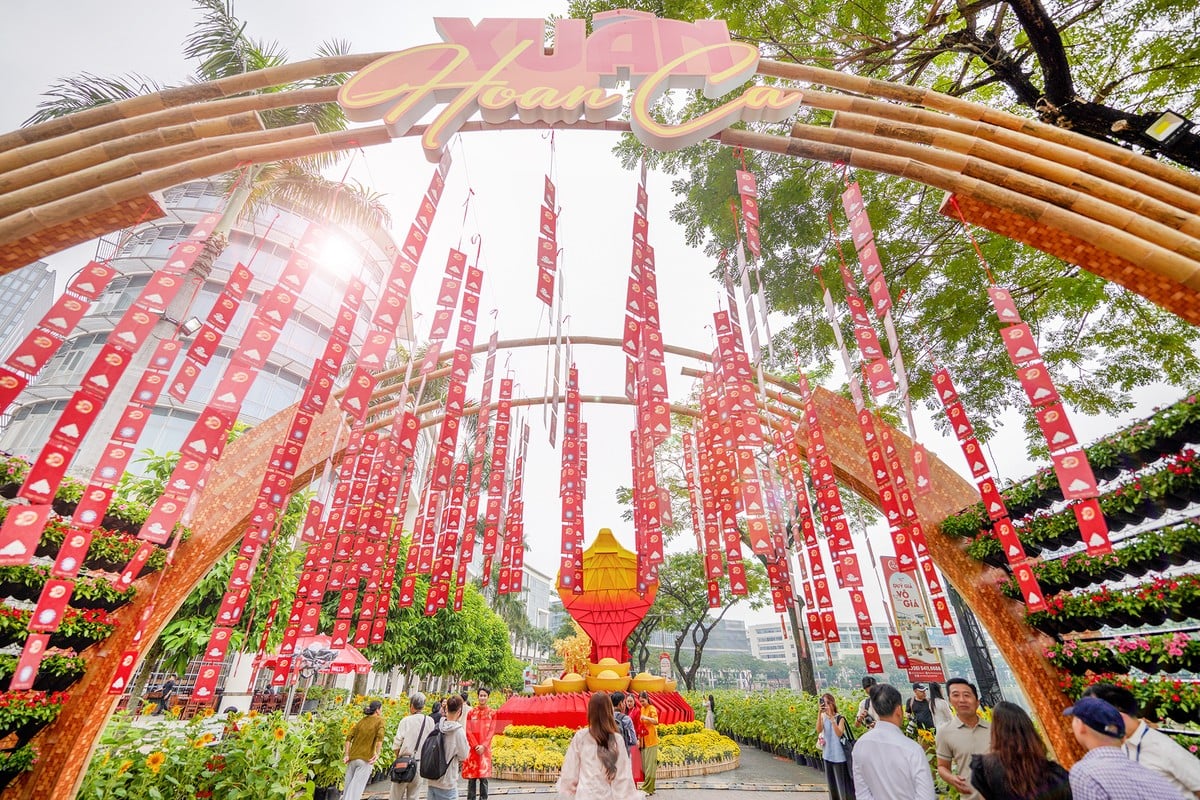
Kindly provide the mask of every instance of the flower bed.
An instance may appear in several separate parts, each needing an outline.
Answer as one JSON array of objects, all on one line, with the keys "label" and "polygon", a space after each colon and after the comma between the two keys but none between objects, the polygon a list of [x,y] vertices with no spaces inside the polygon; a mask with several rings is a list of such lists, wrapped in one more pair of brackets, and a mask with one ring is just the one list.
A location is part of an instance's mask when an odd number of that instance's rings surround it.
[{"label": "flower bed", "polygon": [[66,702],[68,695],[62,692],[26,691],[0,692],[0,739],[15,733],[19,747],[29,741],[36,733],[55,719],[61,710],[62,704]]},{"label": "flower bed", "polygon": [[[33,686],[35,690],[51,692],[64,690],[81,678],[86,669],[86,663],[84,659],[76,655],[71,651],[57,651],[49,650],[43,659]],[[16,667],[18,655],[0,655],[0,684],[7,685]]]},{"label": "flower bed", "polygon": [[[1139,522],[1148,517],[1156,518],[1164,508],[1184,509],[1192,500],[1200,500],[1200,457],[1195,450],[1186,449],[1160,469],[1101,495],[1098,502],[1112,531]],[[1013,512],[1014,526],[1027,551],[1035,554],[1043,549],[1054,549],[1079,540],[1078,524],[1073,511],[1069,507],[1052,514],[1041,512],[1019,520]],[[999,551],[999,544],[991,530],[991,522],[980,504],[947,519],[940,528],[944,534],[966,538],[974,537],[967,553],[982,561]]]},{"label": "flower bed", "polygon": [[[102,609],[78,609],[67,607],[58,630],[51,634],[50,647],[81,650],[94,643],[108,637],[118,624],[115,618]],[[24,641],[29,635],[28,626],[33,609],[24,610],[0,605],[0,646]]]},{"label": "flower bed", "polygon": [[1157,635],[1120,637],[1109,640],[1081,642],[1073,640],[1056,644],[1046,652],[1047,658],[1058,668],[1074,674],[1083,674],[1088,671],[1098,672],[1127,673],[1134,668],[1148,673],[1188,671],[1200,673],[1200,639],[1184,631]]},{"label": "flower bed", "polygon": [[[1090,465],[1099,480],[1115,478],[1123,469],[1135,469],[1150,463],[1165,455],[1179,452],[1185,444],[1200,442],[1200,396],[1194,394],[1157,412],[1150,417],[1084,448]],[[1002,490],[1001,494],[1014,520],[1063,499],[1056,475],[1052,469],[1044,468],[1025,480]],[[985,526],[987,518],[981,503],[946,520],[942,527],[943,532],[951,536],[972,537]]]},{"label": "flower bed", "polygon": [[[123,569],[142,543],[133,534],[105,528],[97,528],[93,533],[93,538],[84,560],[84,568],[114,572]],[[55,555],[62,544],[69,529],[67,522],[60,519],[55,519],[48,522],[40,538],[37,555]],[[157,547],[150,555],[142,574],[146,574],[161,569],[165,563],[166,551]]]},{"label": "flower bed", "polygon": [[1063,676],[1059,683],[1064,693],[1073,700],[1077,699],[1088,686],[1098,683],[1109,683],[1126,688],[1133,693],[1140,707],[1141,715],[1153,721],[1169,720],[1181,724],[1200,723],[1200,682],[1156,677],[1132,678],[1126,675],[1107,673],[1093,673],[1080,676]]},{"label": "flower bed", "polygon": [[0,789],[5,788],[19,773],[31,770],[38,760],[38,751],[30,744],[26,744],[15,749],[7,751],[0,751]]},{"label": "flower bed", "polygon": [[[81,576],[75,579],[70,605],[79,608],[100,608],[111,611],[132,600],[137,591],[131,587],[123,592],[115,589],[110,581],[102,577]],[[38,598],[46,581],[50,578],[50,568],[45,566],[23,565],[19,566],[0,567],[0,596],[10,596],[14,599],[35,602]]]},{"label": "flower bed", "polygon": [[[1037,562],[1032,565],[1035,576],[1046,594],[1087,586],[1125,576],[1140,577],[1151,571],[1158,571],[1200,560],[1200,522],[1195,518],[1179,524],[1143,533],[1108,554],[1096,556],[1081,552],[1062,559]],[[1020,594],[1016,581],[1010,578],[1001,588],[1007,596],[1019,600]]]},{"label": "flower bed", "polygon": [[1093,592],[1072,595],[1063,593],[1047,599],[1047,611],[1026,614],[1027,623],[1049,634],[1095,630],[1105,626],[1128,626],[1137,627],[1161,625],[1168,619],[1179,621],[1200,617],[1200,575],[1185,575],[1171,578],[1158,578],[1151,582],[1119,591],[1113,591],[1106,588]]},{"label": "flower bed", "polygon": [[[509,726],[504,733],[494,738],[492,755],[494,775],[499,779],[551,782],[556,780],[561,770],[564,756],[575,731],[567,727],[545,728],[534,726]],[[694,722],[660,726],[659,763],[658,778],[668,778],[718,772],[736,768],[740,751],[736,743],[715,731],[704,730],[702,724]]]}]

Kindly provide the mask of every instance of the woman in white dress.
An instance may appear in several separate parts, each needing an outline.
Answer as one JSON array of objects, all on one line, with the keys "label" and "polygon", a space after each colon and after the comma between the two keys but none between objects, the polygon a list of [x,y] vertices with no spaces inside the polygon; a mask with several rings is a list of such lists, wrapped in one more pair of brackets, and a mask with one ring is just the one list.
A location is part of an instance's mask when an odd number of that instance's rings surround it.
[{"label": "woman in white dress", "polygon": [[712,694],[709,694],[705,700],[705,712],[704,725],[707,730],[715,730],[715,702]]},{"label": "woman in white dress", "polygon": [[587,709],[588,727],[579,730],[573,737],[565,755],[560,777],[555,787],[558,797],[567,800],[636,800],[643,797],[634,784],[629,757],[617,727],[611,700],[607,692],[598,691],[591,694]]}]

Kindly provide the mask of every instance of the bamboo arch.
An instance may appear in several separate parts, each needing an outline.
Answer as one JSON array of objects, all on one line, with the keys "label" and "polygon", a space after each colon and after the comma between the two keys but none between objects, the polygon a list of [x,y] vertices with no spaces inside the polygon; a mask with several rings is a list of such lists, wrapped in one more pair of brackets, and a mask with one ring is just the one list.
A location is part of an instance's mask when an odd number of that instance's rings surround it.
[{"label": "bamboo arch", "polygon": [[[826,88],[805,90],[805,105],[836,112],[832,128],[796,123],[787,136],[726,129],[712,138],[724,144],[849,165],[910,179],[951,193],[967,220],[1049,252],[1142,295],[1192,323],[1200,323],[1200,178],[1121,148],[932,91],[812,67],[763,60],[758,74]],[[155,207],[149,193],[251,164],[387,143],[392,136],[380,125],[321,135],[305,125],[263,131],[258,111],[335,100],[336,88],[245,94],[305,78],[356,71],[386,53],[314,59],[130,99],[0,136],[0,274],[128,224]],[[1069,759],[1075,748],[1057,713],[1063,698],[1045,660],[1028,658],[1033,636],[979,565],[937,530],[942,519],[978,498],[973,488],[937,459],[931,465],[938,493],[917,499],[934,560],[979,615],[1018,675],[1060,755]],[[257,477],[287,422],[290,410],[265,421],[229,448],[210,481],[193,539],[181,547],[172,578],[159,587],[151,630],[157,632],[214,560],[231,546],[246,525],[245,481]],[[71,704],[38,739],[43,753],[37,769],[4,791],[4,798],[72,797],[112,703]],[[829,448],[837,473],[867,500],[878,503],[849,403],[818,389],[817,403],[831,430]],[[97,650],[75,694],[99,698],[134,625],[125,624]],[[307,485],[317,464],[335,450],[339,413],[332,409],[315,419],[295,487]],[[625,131],[627,124],[613,122],[564,126],[576,129]],[[129,623],[149,600],[144,595],[118,613]],[[535,127],[513,122],[492,126],[476,121],[463,130]],[[896,431],[897,447],[906,452],[911,442]]]}]

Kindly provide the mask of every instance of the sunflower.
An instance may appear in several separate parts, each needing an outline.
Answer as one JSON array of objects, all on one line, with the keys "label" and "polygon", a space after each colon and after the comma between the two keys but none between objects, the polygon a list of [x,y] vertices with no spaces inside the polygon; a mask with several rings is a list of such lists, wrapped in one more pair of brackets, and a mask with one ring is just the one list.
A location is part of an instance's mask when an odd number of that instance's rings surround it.
[{"label": "sunflower", "polygon": [[164,753],[160,751],[156,751],[147,756],[146,765],[154,774],[158,774],[159,770],[166,761],[166,757]]},{"label": "sunflower", "polygon": [[194,747],[199,748],[203,748],[211,742],[215,740],[215,735],[212,733],[204,733],[194,742]]},{"label": "sunflower", "polygon": [[276,741],[281,741],[285,738],[286,734],[286,729],[282,726],[278,726],[273,730],[273,735]]},{"label": "sunflower", "polygon": [[126,758],[120,765],[117,771],[117,775],[121,775],[130,769],[133,765],[133,761]]}]

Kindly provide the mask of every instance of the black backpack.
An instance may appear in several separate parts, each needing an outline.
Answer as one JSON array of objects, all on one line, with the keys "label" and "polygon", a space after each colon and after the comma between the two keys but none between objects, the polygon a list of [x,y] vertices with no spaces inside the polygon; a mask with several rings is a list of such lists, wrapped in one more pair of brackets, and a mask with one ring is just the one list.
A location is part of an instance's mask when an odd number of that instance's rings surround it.
[{"label": "black backpack", "polygon": [[419,768],[419,773],[422,778],[435,780],[443,777],[448,770],[449,762],[445,754],[444,734],[439,725],[426,739],[422,746],[418,764]]}]

